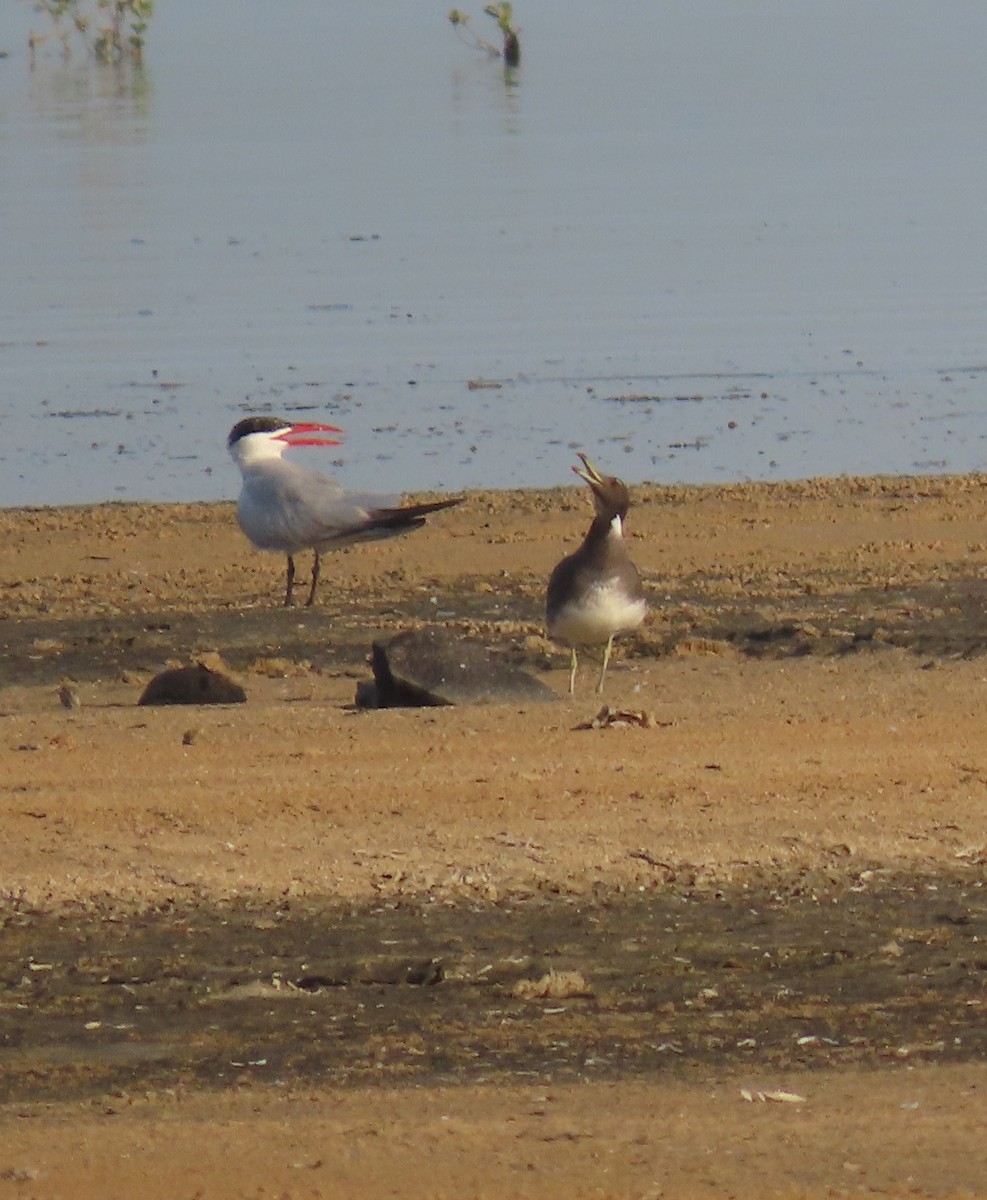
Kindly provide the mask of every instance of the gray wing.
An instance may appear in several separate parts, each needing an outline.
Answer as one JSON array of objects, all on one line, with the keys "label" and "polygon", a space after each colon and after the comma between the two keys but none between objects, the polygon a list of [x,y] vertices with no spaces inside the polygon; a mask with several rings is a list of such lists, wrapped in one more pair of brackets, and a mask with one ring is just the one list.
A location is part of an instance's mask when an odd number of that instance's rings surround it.
[{"label": "gray wing", "polygon": [[244,472],[244,484],[237,507],[238,520],[246,535],[257,548],[291,553],[311,547],[323,548],[381,535],[372,532],[375,513],[395,507],[401,502],[398,496],[347,493],[337,481],[317,471],[282,461],[265,463]]}]

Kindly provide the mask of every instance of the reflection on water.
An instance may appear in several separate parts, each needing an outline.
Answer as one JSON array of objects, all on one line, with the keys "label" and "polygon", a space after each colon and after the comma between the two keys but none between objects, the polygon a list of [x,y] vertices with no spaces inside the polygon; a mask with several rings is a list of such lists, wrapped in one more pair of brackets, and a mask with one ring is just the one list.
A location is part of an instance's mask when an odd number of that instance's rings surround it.
[{"label": "reflection on water", "polygon": [[93,146],[127,144],[147,136],[151,96],[150,72],[140,64],[123,63],[105,67],[97,66],[88,59],[76,55],[69,59],[56,60],[34,57],[28,78],[27,99],[40,128],[35,131],[45,137],[47,125],[57,136],[85,141]]},{"label": "reflection on water", "polygon": [[625,1],[601,37],[599,7],[548,0],[520,13],[525,59],[514,73],[458,42],[440,10],[433,18],[401,0],[335,8],[300,0],[274,18],[268,5],[173,0],[155,14],[143,68],[103,68],[42,45],[32,66],[25,37],[32,15],[17,5],[0,66],[0,421],[0,504],[229,496],[238,483],[224,450],[226,431],[246,411],[331,412],[348,430],[337,473],[350,485],[409,489],[564,482],[577,444],[629,478],[696,481],[874,471],[963,470],[981,466],[987,422],[982,396],[987,240],[982,237],[987,165],[980,148],[987,109],[978,54],[987,22],[980,0],[960,0],[947,22],[918,0],[860,6],[821,0],[802,5]]}]

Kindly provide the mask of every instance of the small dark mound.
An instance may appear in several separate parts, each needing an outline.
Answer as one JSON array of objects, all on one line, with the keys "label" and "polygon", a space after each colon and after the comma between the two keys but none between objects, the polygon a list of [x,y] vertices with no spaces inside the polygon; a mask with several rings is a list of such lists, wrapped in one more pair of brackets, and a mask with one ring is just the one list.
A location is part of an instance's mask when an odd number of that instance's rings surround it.
[{"label": "small dark mound", "polygon": [[159,674],[150,681],[138,701],[138,705],[197,705],[245,703],[247,698],[244,689],[223,674],[200,663],[194,666],[170,669]]}]

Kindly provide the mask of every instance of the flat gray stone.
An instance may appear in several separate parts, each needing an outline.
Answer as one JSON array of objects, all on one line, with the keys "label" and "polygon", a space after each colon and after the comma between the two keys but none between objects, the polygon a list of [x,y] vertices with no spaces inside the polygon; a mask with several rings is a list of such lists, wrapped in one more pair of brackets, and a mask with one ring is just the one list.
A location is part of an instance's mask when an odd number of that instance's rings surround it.
[{"label": "flat gray stone", "polygon": [[223,674],[212,670],[200,662],[194,666],[170,669],[159,674],[150,681],[138,701],[138,705],[194,705],[244,703],[247,699],[244,689]]},{"label": "flat gray stone", "polygon": [[555,701],[559,698],[551,688],[522,670],[504,663],[484,645],[458,636],[441,627],[401,633],[385,641],[374,641],[372,651],[374,684],[361,684],[356,693],[359,707],[456,706],[475,704],[522,704]]}]

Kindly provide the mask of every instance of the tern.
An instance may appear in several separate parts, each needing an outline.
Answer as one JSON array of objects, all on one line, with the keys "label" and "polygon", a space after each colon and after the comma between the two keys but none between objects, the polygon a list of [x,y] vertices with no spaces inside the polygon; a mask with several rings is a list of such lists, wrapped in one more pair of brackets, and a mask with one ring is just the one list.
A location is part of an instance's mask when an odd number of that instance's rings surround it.
[{"label": "tern", "polygon": [[617,477],[604,477],[583,453],[579,453],[583,467],[574,466],[572,470],[589,485],[593,493],[595,517],[581,546],[558,563],[552,572],[547,589],[546,607],[547,629],[551,639],[571,648],[570,694],[574,692],[577,666],[577,647],[604,645],[601,673],[596,691],[602,693],[614,638],[618,634],[635,630],[643,623],[647,608],[646,595],[638,572],[627,551],[623,536],[630,500],[628,487]]},{"label": "tern", "polygon": [[253,416],[236,423],[228,437],[228,450],[241,472],[243,483],[236,509],[238,524],[256,549],[284,553],[287,558],[286,607],[293,603],[296,553],[309,549],[315,551],[307,606],[313,605],[320,574],[320,555],[361,541],[385,539],[423,526],[428,514],[460,503],[463,497],[402,506],[398,496],[351,493],[330,476],[283,459],[287,449],[299,446],[333,446],[341,444],[335,436],[343,432],[333,425],[293,422],[270,416]]}]

